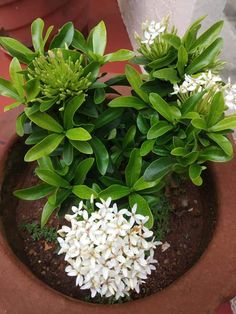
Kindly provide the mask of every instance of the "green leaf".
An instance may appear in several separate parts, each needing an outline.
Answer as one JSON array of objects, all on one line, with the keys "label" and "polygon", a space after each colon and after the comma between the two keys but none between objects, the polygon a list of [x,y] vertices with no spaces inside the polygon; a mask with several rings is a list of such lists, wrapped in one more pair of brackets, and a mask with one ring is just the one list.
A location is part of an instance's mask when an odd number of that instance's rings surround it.
[{"label": "green leaf", "polygon": [[77,185],[73,186],[72,192],[77,196],[82,199],[90,199],[93,194],[94,199],[95,198],[97,198],[97,192],[94,190],[90,188],[85,185]]},{"label": "green leaf", "polygon": [[48,114],[47,113],[37,112],[33,114],[30,114],[30,112],[27,107],[25,110],[25,112],[26,114],[31,121],[40,127],[49,131],[51,131],[57,133],[62,133],[63,131],[63,127],[53,118]]},{"label": "green leaf", "polygon": [[66,137],[70,139],[70,140],[81,141],[87,141],[91,139],[92,138],[88,131],[83,128],[79,127],[80,128],[75,128],[67,130],[66,133]]},{"label": "green leaf", "polygon": [[0,43],[3,47],[3,48],[9,52],[12,57],[16,57],[22,62],[26,64],[29,64],[35,57],[35,53],[34,53],[28,48],[24,45],[18,41],[12,38],[8,37],[0,37]]},{"label": "green leaf", "polygon": [[83,35],[80,31],[76,30],[74,30],[74,35],[73,39],[72,44],[73,47],[78,49],[85,53],[87,53],[89,49],[86,41]]},{"label": "green leaf", "polygon": [[105,175],[106,172],[108,167],[109,161],[109,155],[105,146],[101,140],[95,137],[93,137],[92,141],[91,139],[91,144],[95,155],[97,167],[99,172],[102,174],[100,175]]},{"label": "green leaf", "polygon": [[152,162],[146,169],[144,173],[144,180],[148,182],[158,180],[156,179],[160,179],[171,172],[173,167],[175,163],[175,161],[173,158],[169,157],[162,157]]},{"label": "green leaf", "polygon": [[192,124],[195,128],[203,130],[206,130],[207,129],[207,125],[206,121],[202,118],[197,118],[192,120]]},{"label": "green leaf", "polygon": [[27,102],[33,101],[36,98],[40,91],[40,84],[38,79],[32,79],[28,81],[27,82],[25,85],[25,89],[27,100]]},{"label": "green leaf", "polygon": [[56,187],[60,187],[69,188],[70,186],[69,182],[67,181],[56,173],[56,172],[49,170],[42,169],[36,168],[35,172],[40,179],[45,182],[52,186]]},{"label": "green leaf", "polygon": [[69,141],[65,141],[64,144],[62,154],[63,161],[64,161],[66,165],[71,165],[72,161],[73,163],[73,158],[74,154],[72,153],[74,153],[73,146]]},{"label": "green leaf", "polygon": [[53,39],[50,45],[49,49],[60,48],[65,48],[67,45],[68,47],[71,45],[74,35],[74,27],[72,22],[67,22],[69,23],[64,24],[57,34]]},{"label": "green leaf", "polygon": [[204,92],[199,92],[201,93],[197,93],[191,96],[182,104],[181,109],[182,114],[185,115],[190,112],[195,110],[195,108],[198,103],[202,98],[202,97],[204,94]]},{"label": "green leaf", "polygon": [[46,137],[40,142],[31,148],[26,154],[24,158],[25,161],[28,162],[34,161],[46,155],[48,155],[54,151],[58,146],[64,138],[64,135],[58,134],[51,134]]},{"label": "green leaf", "polygon": [[134,125],[132,125],[127,132],[123,139],[122,144],[122,148],[124,149],[126,148],[134,141],[136,133],[136,126]]},{"label": "green leaf", "polygon": [[32,187],[14,191],[13,194],[17,197],[24,200],[37,200],[46,196],[54,190],[55,188],[47,184],[43,183]]},{"label": "green leaf", "polygon": [[57,207],[56,205],[52,205],[48,202],[46,202],[46,204],[44,206],[41,217],[41,228],[43,228],[49,219],[53,212]]},{"label": "green leaf", "polygon": [[162,35],[162,38],[172,46],[176,49],[178,50],[181,44],[181,40],[177,35],[173,34],[166,34]]},{"label": "green leaf", "polygon": [[176,49],[172,47],[171,47],[166,55],[163,57],[149,63],[148,66],[149,67],[151,67],[153,69],[158,69],[166,67],[170,65],[177,57]]},{"label": "green leaf", "polygon": [[19,115],[16,120],[16,131],[17,135],[21,136],[21,138],[24,134],[24,125],[27,118],[28,117],[24,114],[26,113],[23,113]]},{"label": "green leaf", "polygon": [[147,134],[147,139],[149,139],[149,140],[157,138],[165,134],[169,131],[173,129],[173,125],[172,125],[165,121],[159,121],[151,127]]},{"label": "green leaf", "polygon": [[115,184],[110,186],[101,192],[99,193],[98,197],[103,199],[105,200],[110,197],[111,197],[113,201],[120,199],[130,194],[130,189],[129,187],[117,184]]},{"label": "green leaf", "polygon": [[143,83],[143,82],[140,75],[136,69],[129,65],[126,65],[125,70],[125,72],[127,79],[129,82],[131,86],[138,96],[146,103],[150,102],[149,101],[148,94],[145,92],[140,88]]},{"label": "green leaf", "polygon": [[98,119],[96,119],[95,125],[95,129],[97,129],[103,127],[113,121],[120,117],[124,111],[122,108],[108,108],[108,109],[104,111],[99,115]]},{"label": "green leaf", "polygon": [[201,163],[206,161],[221,162],[225,162],[231,160],[232,158],[233,157],[229,156],[226,154],[224,152],[221,148],[215,146],[211,146],[204,149],[199,155],[198,159]]},{"label": "green leaf", "polygon": [[83,184],[89,171],[93,165],[94,161],[94,158],[89,158],[82,160],[78,165],[75,171],[75,173],[74,180],[75,184]]},{"label": "green leaf", "polygon": [[216,132],[231,129],[236,128],[236,116],[229,116],[221,120],[216,124],[210,128],[208,129],[211,131]]},{"label": "green leaf", "polygon": [[85,100],[85,95],[83,94],[81,94],[74,97],[67,102],[65,106],[64,117],[64,125],[66,129],[69,129],[73,127],[74,125],[74,121],[73,119],[76,112],[84,102]]},{"label": "green leaf", "polygon": [[106,46],[107,39],[106,28],[104,21],[102,21],[93,29],[92,34],[92,41],[93,51],[94,53],[102,56],[104,54]]},{"label": "green leaf", "polygon": [[32,42],[33,44],[34,50],[37,52],[43,53],[44,51],[44,43],[43,36],[44,22],[41,18],[37,18],[36,21],[35,19],[31,25]]},{"label": "green leaf", "polygon": [[223,115],[225,109],[225,105],[224,96],[222,92],[218,92],[214,94],[211,104],[209,113],[207,119],[207,123],[208,127],[210,127],[217,123],[221,118]]},{"label": "green leaf", "polygon": [[88,142],[80,141],[74,141],[70,140],[70,143],[79,151],[84,154],[92,154],[93,152],[93,150],[91,146]]},{"label": "green leaf", "polygon": [[55,171],[54,170],[51,159],[49,156],[45,156],[43,157],[38,160],[37,161],[40,169],[49,170]]},{"label": "green leaf", "polygon": [[205,17],[204,15],[203,17],[201,17],[195,21],[194,22],[187,30],[184,35],[182,41],[187,50],[189,50],[194,43],[195,43],[197,34],[199,29],[201,28],[201,24],[200,24]]},{"label": "green leaf", "polygon": [[149,129],[149,124],[146,118],[140,113],[139,112],[137,119],[137,126],[140,132],[144,135],[146,135]]},{"label": "green leaf", "polygon": [[206,167],[198,165],[199,164],[192,164],[191,166],[190,164],[189,171],[189,176],[193,183],[198,186],[202,185],[203,181],[201,177],[201,174],[202,172]]},{"label": "green leaf", "polygon": [[49,27],[46,32],[43,42],[44,47],[45,46],[50,35],[54,27],[55,26],[49,26]]},{"label": "green leaf", "polygon": [[219,54],[222,48],[223,44],[223,40],[220,38],[218,38],[206,49],[198,56],[197,56],[187,68],[186,71],[186,73],[191,75],[200,71],[202,71],[214,62],[216,58]]},{"label": "green leaf", "polygon": [[140,155],[139,149],[134,148],[131,153],[130,156],[129,161],[125,169],[125,177],[127,186],[132,187],[136,182],[139,178],[141,172],[142,162],[142,158]]},{"label": "green leaf", "polygon": [[0,78],[0,95],[12,98],[18,101],[20,101],[20,98],[18,94],[16,89],[13,86],[11,82],[6,80],[2,78]]},{"label": "green leaf", "polygon": [[145,156],[152,151],[153,148],[155,143],[155,140],[148,140],[144,142],[143,142],[140,149],[140,154],[141,156]]},{"label": "green leaf", "polygon": [[23,74],[21,73],[22,69],[18,59],[15,56],[10,63],[9,71],[12,83],[17,92],[20,97],[20,98],[24,99],[24,87],[23,89],[24,81]]},{"label": "green leaf", "polygon": [[96,104],[100,104],[105,100],[106,96],[106,94],[104,88],[97,88],[96,90],[95,88],[94,97],[94,103]]},{"label": "green leaf", "polygon": [[133,186],[133,187],[135,191],[140,191],[144,190],[149,189],[156,186],[156,185],[160,183],[160,180],[159,180],[148,182],[144,180],[143,176],[139,178]]},{"label": "green leaf", "polygon": [[167,120],[170,122],[174,122],[174,118],[172,112],[168,103],[161,97],[157,94],[155,93],[151,93],[149,97],[151,103],[154,109],[160,114]]},{"label": "green leaf", "polygon": [[219,21],[214,24],[208,29],[200,36],[199,37],[192,46],[191,49],[191,51],[195,50],[195,49],[200,47],[202,49],[203,47],[207,47],[214,42],[217,38],[222,29],[224,22],[225,21]]},{"label": "green leaf", "polygon": [[104,57],[104,62],[108,62],[125,61],[131,59],[133,56],[134,58],[134,52],[126,49],[121,49],[117,51],[106,55]]},{"label": "green leaf", "polygon": [[185,156],[187,153],[186,149],[184,148],[186,147],[177,147],[171,150],[171,155],[176,156]]},{"label": "green leaf", "polygon": [[9,105],[5,106],[4,107],[4,112],[6,112],[20,106],[22,103],[23,102],[15,102]]},{"label": "green leaf", "polygon": [[41,112],[44,112],[50,109],[56,102],[58,98],[56,97],[54,98],[42,101],[40,104],[40,107],[39,108]]},{"label": "green leaf", "polygon": [[185,71],[185,67],[188,61],[188,53],[184,46],[182,45],[181,45],[178,50],[178,58],[177,67],[178,71],[181,76],[184,76]]},{"label": "green leaf", "polygon": [[173,84],[174,84],[180,81],[180,79],[177,74],[177,71],[175,69],[171,68],[166,68],[158,70],[152,73],[155,78],[159,78],[159,79],[171,82]]},{"label": "green leaf", "polygon": [[222,148],[222,149],[227,155],[232,157],[233,155],[233,147],[229,139],[227,139],[227,137],[221,134],[209,133],[207,133],[207,136],[215,142],[218,146]]},{"label": "green leaf", "polygon": [[112,100],[108,105],[110,107],[118,107],[133,108],[137,110],[140,110],[147,107],[147,105],[140,99],[136,97],[132,96],[121,96]]},{"label": "green leaf", "polygon": [[137,209],[136,213],[145,216],[145,217],[148,216],[149,218],[145,226],[150,229],[153,227],[154,222],[153,215],[147,201],[140,195],[136,193],[132,193],[129,197],[129,204],[131,208],[136,204],[137,204]]}]

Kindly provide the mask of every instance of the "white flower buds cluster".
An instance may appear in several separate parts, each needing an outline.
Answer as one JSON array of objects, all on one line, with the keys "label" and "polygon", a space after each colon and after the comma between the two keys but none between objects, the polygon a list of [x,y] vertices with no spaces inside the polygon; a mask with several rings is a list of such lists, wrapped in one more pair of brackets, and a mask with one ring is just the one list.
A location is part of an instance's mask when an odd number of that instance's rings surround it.
[{"label": "white flower buds cluster", "polygon": [[142,24],[143,36],[143,40],[142,38],[141,43],[149,45],[149,46],[154,43],[154,39],[160,35],[161,34],[165,32],[167,27],[166,27],[165,23],[152,21],[150,22],[147,21]]},{"label": "white flower buds cluster", "polygon": [[185,74],[185,78],[182,84],[180,85],[176,84],[175,83],[173,87],[175,91],[171,94],[183,94],[195,92],[196,93],[200,92],[206,89],[210,89],[211,87],[216,86],[219,82],[222,83],[222,80],[220,76],[214,75],[210,70],[206,72],[203,72],[198,75],[193,76]]},{"label": "white flower buds cluster", "polygon": [[228,84],[225,86],[224,91],[225,99],[225,103],[229,109],[234,110],[236,109],[236,84],[231,84],[230,77],[228,80]]},{"label": "white flower buds cluster", "polygon": [[95,204],[98,210],[94,211],[89,216],[88,211],[83,210],[83,202],[80,202],[79,208],[72,206],[73,215],[65,215],[66,220],[70,222],[71,226],[63,226],[58,232],[60,236],[58,240],[61,248],[58,254],[65,254],[65,259],[69,264],[66,268],[67,276],[76,276],[76,285],[79,285],[81,289],[90,289],[93,298],[97,293],[102,296],[109,297],[113,296],[117,299],[129,294],[129,291],[135,289],[138,294],[140,286],[155,267],[154,250],[162,242],[156,242],[152,239],[153,235],[152,231],[145,227],[148,218],[136,213],[137,209],[135,204],[131,211],[124,209],[118,210],[116,203],[111,206],[111,197],[106,201],[102,201]]}]

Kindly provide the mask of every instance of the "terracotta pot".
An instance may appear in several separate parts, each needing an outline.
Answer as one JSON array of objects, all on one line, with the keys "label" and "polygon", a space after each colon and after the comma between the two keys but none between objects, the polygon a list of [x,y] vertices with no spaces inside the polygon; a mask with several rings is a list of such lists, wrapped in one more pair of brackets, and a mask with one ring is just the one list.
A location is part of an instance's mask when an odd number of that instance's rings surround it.
[{"label": "terracotta pot", "polygon": [[87,30],[88,16],[88,0],[39,0],[35,1],[29,0],[0,0],[0,34],[15,38],[23,42],[27,45],[31,45],[30,25],[35,18],[40,17],[44,19],[46,27],[54,25],[55,31],[68,21],[73,21],[78,28],[84,32]]},{"label": "terracotta pot", "polygon": [[[0,298],[0,313],[34,313],[38,314],[47,313],[54,314],[69,313],[103,314],[107,313],[114,314],[151,313],[171,314],[175,313],[194,314],[214,313],[219,304],[236,294],[236,212],[235,207],[236,159],[226,164],[218,164],[211,167],[210,173],[215,186],[212,191],[217,190],[218,208],[218,222],[212,239],[207,249],[196,264],[180,278],[161,292],[139,300],[119,305],[95,305],[72,299],[61,294],[48,287],[33,275],[26,266],[19,261],[8,245],[1,218],[0,231],[0,263],[1,267],[0,274],[1,289]],[[0,117],[0,171],[1,183],[4,177],[4,165],[10,148],[15,138],[15,118],[18,112],[9,112]]]}]

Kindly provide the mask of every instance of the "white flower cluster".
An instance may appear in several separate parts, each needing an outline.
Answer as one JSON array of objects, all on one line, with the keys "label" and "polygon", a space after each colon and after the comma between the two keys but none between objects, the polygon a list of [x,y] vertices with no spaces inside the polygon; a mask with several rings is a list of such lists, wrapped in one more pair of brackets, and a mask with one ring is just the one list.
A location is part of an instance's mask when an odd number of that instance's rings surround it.
[{"label": "white flower cluster", "polygon": [[180,85],[176,84],[175,83],[173,87],[175,91],[171,94],[182,94],[194,92],[200,92],[206,89],[208,89],[220,83],[218,82],[222,83],[222,80],[220,76],[214,75],[210,70],[206,72],[204,72],[196,76],[193,76],[185,74],[185,78],[182,84]]},{"label": "white flower cluster", "polygon": [[68,276],[76,276],[76,285],[79,285],[81,289],[90,289],[93,298],[97,293],[106,297],[115,296],[116,299],[128,295],[129,291],[135,289],[139,294],[139,287],[155,267],[153,264],[158,263],[154,258],[154,249],[163,243],[154,241],[152,231],[145,227],[148,218],[136,213],[137,209],[135,204],[131,211],[124,209],[118,210],[116,203],[111,206],[111,197],[106,201],[101,200],[101,203],[96,203],[97,211],[93,211],[89,217],[88,211],[83,209],[84,205],[81,201],[78,207],[72,206],[73,215],[65,215],[66,220],[70,222],[70,227],[64,225],[58,232],[60,236],[58,240],[61,248],[58,254],[65,254],[65,259],[69,264],[65,270]]},{"label": "white flower cluster", "polygon": [[234,110],[236,109],[236,84],[231,84],[230,78],[228,79],[228,83],[224,88],[224,93],[225,103],[229,109]]},{"label": "white flower cluster", "polygon": [[154,39],[160,35],[161,34],[165,32],[167,27],[162,21],[160,22],[151,21],[151,22],[146,21],[146,22],[142,24],[143,36],[143,40],[141,40],[141,43],[145,44],[150,45],[154,43]]}]

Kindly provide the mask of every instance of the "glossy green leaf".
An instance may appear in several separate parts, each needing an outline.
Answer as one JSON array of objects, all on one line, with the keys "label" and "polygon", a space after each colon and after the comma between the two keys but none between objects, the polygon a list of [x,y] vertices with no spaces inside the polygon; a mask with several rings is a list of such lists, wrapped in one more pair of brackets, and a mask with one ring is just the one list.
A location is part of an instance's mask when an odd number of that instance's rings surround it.
[{"label": "glossy green leaf", "polygon": [[156,78],[167,81],[172,82],[170,83],[174,84],[180,81],[180,79],[177,74],[177,71],[175,69],[171,68],[165,68],[153,72],[153,76]]},{"label": "glossy green leaf", "polygon": [[45,182],[52,186],[59,187],[69,188],[70,186],[69,182],[67,181],[56,173],[56,172],[49,170],[42,169],[36,168],[35,172],[40,179]]},{"label": "glossy green leaf", "polygon": [[92,194],[94,198],[97,198],[97,192],[94,190],[90,188],[85,185],[77,185],[73,186],[72,192],[77,196],[82,199],[90,199],[92,196]]},{"label": "glossy green leaf", "polygon": [[18,41],[12,38],[8,37],[0,37],[0,43],[3,47],[3,48],[9,52],[11,56],[18,58],[18,60],[24,63],[29,64],[35,57],[35,53],[28,48],[24,45]]},{"label": "glossy green leaf", "polygon": [[207,119],[207,123],[208,127],[210,127],[217,123],[221,118],[223,115],[225,109],[225,105],[224,96],[222,92],[218,92],[214,94],[211,104],[209,113]]},{"label": "glossy green leaf", "polygon": [[80,141],[74,141],[70,140],[70,143],[80,152],[84,154],[89,154],[89,155],[93,153],[93,150],[91,146],[88,142]]},{"label": "glossy green leaf", "polygon": [[31,121],[40,127],[46,130],[48,130],[57,133],[62,133],[63,131],[63,127],[53,118],[48,114],[47,113],[37,112],[33,114],[30,114],[30,112],[27,107],[25,110],[25,112],[26,114]]},{"label": "glossy green leaf", "polygon": [[149,97],[151,103],[154,109],[160,114],[167,120],[170,122],[173,122],[174,120],[174,118],[172,112],[168,103],[161,97],[157,94],[155,93],[151,93]]},{"label": "glossy green leaf", "polygon": [[147,106],[142,100],[137,97],[131,96],[121,96],[112,100],[108,105],[110,107],[120,107],[129,108],[133,108],[137,110],[140,110],[146,108]]},{"label": "glossy green leaf", "polygon": [[165,134],[169,131],[173,129],[173,125],[172,125],[165,121],[159,121],[151,127],[147,134],[147,139],[149,139],[149,140],[157,138]]},{"label": "glossy green leaf", "polygon": [[120,199],[130,194],[130,189],[129,187],[117,184],[113,184],[115,185],[112,185],[107,188],[99,193],[98,197],[103,199],[106,200],[107,198],[111,197],[113,201]]},{"label": "glossy green leaf", "polygon": [[105,146],[101,140],[99,138],[93,137],[93,138],[90,142],[94,152],[97,166],[98,170],[101,174],[101,175],[105,175],[106,172],[108,167],[109,161],[109,155]]},{"label": "glossy green leaf", "polygon": [[133,186],[134,190],[136,191],[140,191],[144,190],[149,189],[156,186],[160,182],[159,180],[148,182],[144,180],[143,176],[139,178]]},{"label": "glossy green leaf", "polygon": [[24,126],[27,119],[27,115],[26,117],[25,113],[23,113],[19,115],[16,120],[16,131],[17,135],[22,136],[24,135]]},{"label": "glossy green leaf", "polygon": [[146,140],[146,141],[142,143],[140,150],[140,154],[141,156],[145,156],[152,151],[153,148],[155,143],[155,140]]},{"label": "glossy green leaf", "polygon": [[207,125],[206,121],[202,118],[196,118],[198,119],[193,119],[192,121],[192,125],[196,128],[198,129],[205,130],[207,129]]},{"label": "glossy green leaf", "polygon": [[73,47],[78,49],[85,53],[87,53],[89,49],[87,45],[87,43],[83,35],[80,31],[76,30],[74,30],[74,35],[73,39],[72,44]]},{"label": "glossy green leaf", "polygon": [[171,47],[166,55],[156,60],[149,63],[148,66],[155,70],[158,69],[160,69],[169,66],[177,57],[177,53],[175,48]]},{"label": "glossy green leaf", "polygon": [[17,197],[24,200],[37,200],[42,198],[46,196],[50,193],[56,188],[45,183],[42,183],[32,187],[14,191],[13,194]]},{"label": "glossy green leaf", "polygon": [[45,205],[44,205],[41,217],[41,228],[43,228],[47,222],[54,211],[57,207],[56,205],[52,205],[48,202],[47,201]]},{"label": "glossy green leaf", "polygon": [[127,186],[132,187],[139,178],[141,172],[142,162],[142,158],[140,155],[139,149],[135,149],[137,148],[133,149],[130,155],[129,161],[125,169],[125,177]]},{"label": "glossy green leaf", "polygon": [[44,22],[41,18],[37,18],[36,21],[35,19],[31,25],[32,42],[33,44],[34,50],[37,52],[43,53],[44,51],[44,43],[43,36]]},{"label": "glossy green leaf", "polygon": [[106,94],[104,88],[97,88],[96,90],[95,88],[94,97],[94,103],[96,104],[100,104],[105,100],[106,96]]},{"label": "glossy green leaf", "polygon": [[195,110],[195,108],[199,101],[201,100],[204,93],[205,92],[199,92],[201,93],[197,93],[191,96],[182,104],[181,109],[182,114],[185,115],[190,112]]},{"label": "glossy green leaf", "polygon": [[46,155],[48,155],[54,151],[57,148],[64,138],[64,135],[58,134],[52,134],[50,135],[49,135],[40,142],[31,148],[26,154],[24,158],[25,161],[27,162],[31,162],[36,160]]},{"label": "glossy green leaf", "polygon": [[28,81],[27,82],[25,85],[25,89],[27,101],[28,102],[35,100],[40,91],[40,84],[38,79],[32,79]]},{"label": "glossy green leaf", "polygon": [[104,62],[108,62],[125,61],[131,59],[133,56],[134,58],[134,52],[126,49],[121,49],[117,51],[116,52],[110,53],[104,56]]},{"label": "glossy green leaf", "polygon": [[98,25],[94,27],[92,34],[92,41],[93,51],[94,53],[102,56],[104,54],[106,46],[107,41],[107,37],[106,28],[104,21],[101,21]]},{"label": "glossy green leaf", "polygon": [[10,63],[9,71],[12,83],[18,94],[20,98],[24,99],[24,89],[23,87],[24,83],[24,79],[22,73],[18,73],[22,71],[22,69],[19,61],[15,56]]},{"label": "glossy green leaf", "polygon": [[88,131],[85,129],[81,127],[77,128],[75,128],[67,130],[66,133],[66,137],[70,139],[70,140],[77,141],[87,141],[91,139],[92,138]]},{"label": "glossy green leaf", "polygon": [[18,94],[16,89],[14,88],[12,83],[11,82],[6,80],[2,78],[0,78],[0,95],[12,98],[18,101],[20,101],[20,98]]},{"label": "glossy green leaf", "polygon": [[73,161],[74,151],[73,146],[69,141],[65,141],[63,147],[62,157],[64,162],[65,162],[66,165],[71,165],[71,164]]},{"label": "glossy green leaf", "polygon": [[169,34],[164,34],[162,37],[163,39],[176,49],[178,50],[181,44],[181,40],[179,36],[178,38],[178,36],[174,34],[168,33]]},{"label": "glossy green leaf", "polygon": [[146,202],[145,198],[140,195],[136,193],[132,193],[129,197],[129,204],[131,208],[136,204],[137,204],[137,209],[136,213],[145,216],[145,217],[148,216],[149,218],[145,225],[146,227],[150,229],[153,227],[154,221],[153,215],[151,211],[147,201]]},{"label": "glossy green leaf", "polygon": [[57,34],[53,39],[51,42],[49,49],[60,48],[65,48],[65,46],[70,46],[72,42],[74,34],[74,27],[72,22],[67,22],[69,23],[64,24]]},{"label": "glossy green leaf", "polygon": [[108,109],[104,111],[99,115],[98,119],[96,119],[95,125],[95,129],[97,129],[103,127],[113,121],[120,117],[124,111],[123,108],[108,108]]},{"label": "glossy green leaf", "polygon": [[233,156],[233,147],[229,139],[225,136],[221,134],[213,133],[207,133],[207,136],[212,140],[220,147],[221,147],[224,152],[229,156]]},{"label": "glossy green leaf", "polygon": [[185,147],[177,147],[171,150],[171,155],[176,156],[185,156],[187,152],[186,151]]},{"label": "glossy green leaf", "polygon": [[42,101],[40,104],[40,107],[39,108],[41,112],[44,112],[48,110],[56,103],[57,99],[57,97],[54,98]]},{"label": "glossy green leaf", "polygon": [[222,48],[223,44],[223,40],[220,38],[218,38],[206,49],[198,56],[197,56],[187,68],[186,71],[186,73],[191,75],[200,71],[202,71],[215,61],[216,58],[219,54]]},{"label": "glossy green leaf", "polygon": [[144,173],[144,180],[148,182],[150,181],[154,181],[158,179],[160,179],[171,172],[173,167],[175,163],[175,161],[173,158],[169,157],[162,157],[152,162],[146,169]]},{"label": "glossy green leaf", "polygon": [[214,146],[213,146],[205,148],[199,155],[199,159],[198,157],[199,162],[211,161],[216,162],[224,162],[228,161],[232,159],[232,157],[227,155],[221,148]]},{"label": "glossy green leaf", "polygon": [[87,158],[83,160],[78,164],[78,165],[75,171],[74,182],[76,184],[83,184],[85,180],[88,173],[92,167],[94,163],[94,158]]},{"label": "glossy green leaf", "polygon": [[178,71],[181,76],[184,76],[185,68],[186,64],[187,66],[188,58],[188,53],[184,46],[182,45],[181,45],[178,50],[178,56],[177,67]]},{"label": "glossy green leaf", "polygon": [[131,86],[138,96],[146,103],[150,102],[149,101],[148,94],[145,92],[140,88],[143,83],[143,82],[140,75],[136,69],[129,65],[126,65],[125,70],[125,72],[127,79],[129,82]]},{"label": "glossy green leaf", "polygon": [[40,169],[49,170],[55,171],[54,170],[54,169],[51,158],[49,156],[45,156],[37,160],[38,164]]},{"label": "glossy green leaf", "polygon": [[73,127],[74,125],[74,116],[76,112],[84,102],[85,100],[85,95],[83,94],[81,94],[74,97],[67,102],[65,106],[64,117],[64,125],[66,129],[69,129]]},{"label": "glossy green leaf", "polygon": [[136,126],[134,125],[132,125],[128,130],[126,134],[123,139],[122,144],[122,148],[124,149],[126,148],[134,141],[136,133]]},{"label": "glossy green leaf", "polygon": [[190,26],[185,33],[183,37],[182,41],[187,50],[191,50],[190,49],[194,43],[195,43],[198,31],[200,29],[202,20],[206,17],[204,16],[202,17],[201,17],[195,21]]},{"label": "glossy green leaf", "polygon": [[215,41],[219,35],[220,31],[221,32],[224,22],[225,21],[219,21],[214,24],[202,34],[199,37],[192,46],[191,49],[191,51],[195,50],[197,48],[208,47],[211,43]]},{"label": "glossy green leaf", "polygon": [[236,128],[236,116],[229,116],[221,120],[210,128],[209,129],[210,131],[217,132],[229,129],[233,129]]}]

